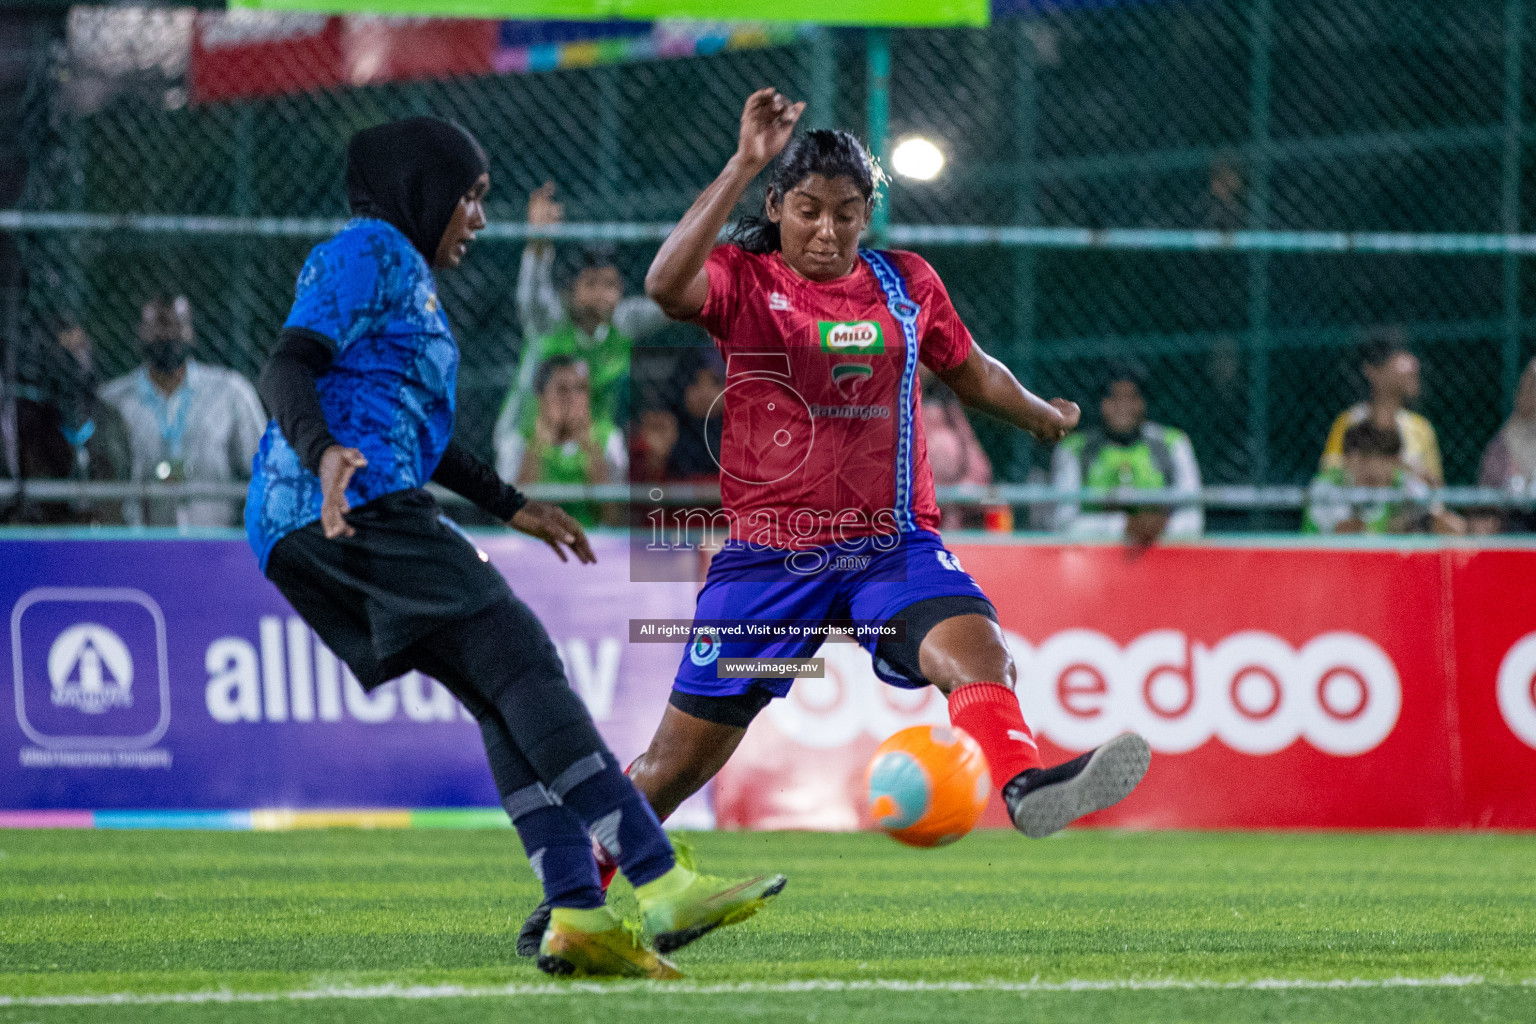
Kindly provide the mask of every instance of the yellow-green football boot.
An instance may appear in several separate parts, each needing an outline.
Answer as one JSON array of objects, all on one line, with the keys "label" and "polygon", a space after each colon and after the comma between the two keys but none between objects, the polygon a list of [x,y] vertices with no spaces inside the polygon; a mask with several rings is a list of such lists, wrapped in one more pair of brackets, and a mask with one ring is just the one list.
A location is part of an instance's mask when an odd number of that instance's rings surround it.
[{"label": "yellow-green football boot", "polygon": [[640,929],[620,918],[605,906],[595,909],[553,908],[549,925],[541,940],[537,962],[539,969],[551,975],[579,977],[622,977],[670,980],[684,977],[676,967],[647,947]]},{"label": "yellow-green football boot", "polygon": [[785,887],[788,879],[781,874],[740,879],[728,879],[701,873],[695,868],[690,848],[674,839],[677,863],[669,873],[636,888],[644,928],[652,936],[658,952],[669,953],[688,944],[720,926],[738,923],[752,916]]}]

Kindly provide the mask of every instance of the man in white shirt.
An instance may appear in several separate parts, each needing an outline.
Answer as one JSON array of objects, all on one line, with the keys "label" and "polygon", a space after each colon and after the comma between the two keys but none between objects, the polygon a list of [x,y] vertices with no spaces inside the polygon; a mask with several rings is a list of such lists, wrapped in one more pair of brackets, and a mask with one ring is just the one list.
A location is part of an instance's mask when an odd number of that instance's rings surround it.
[{"label": "man in white shirt", "polygon": [[[119,411],[128,430],[131,455],[130,479],[135,481],[220,482],[246,480],[267,419],[252,383],[233,370],[200,363],[190,358],[195,342],[190,304],[184,296],[159,296],[144,304],[137,333],[145,361],[139,368],[102,386],[99,396]],[[124,518],[131,525],[194,527],[234,527],[242,523],[241,500],[199,499],[179,501],[132,501],[125,503]]]}]

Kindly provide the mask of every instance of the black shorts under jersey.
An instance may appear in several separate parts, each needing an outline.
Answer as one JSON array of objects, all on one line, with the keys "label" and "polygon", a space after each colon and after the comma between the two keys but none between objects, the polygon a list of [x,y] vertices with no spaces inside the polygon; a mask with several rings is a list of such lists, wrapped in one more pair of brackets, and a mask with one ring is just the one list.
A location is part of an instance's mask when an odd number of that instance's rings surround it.
[{"label": "black shorts under jersey", "polygon": [[460,530],[443,516],[431,493],[419,488],[391,493],[352,510],[346,517],[356,535],[327,539],[319,521],[285,535],[273,548],[265,574],[332,651],[348,665],[365,689],[371,689],[413,667],[406,652],[413,644],[449,624],[459,622],[512,595],[504,579]]}]

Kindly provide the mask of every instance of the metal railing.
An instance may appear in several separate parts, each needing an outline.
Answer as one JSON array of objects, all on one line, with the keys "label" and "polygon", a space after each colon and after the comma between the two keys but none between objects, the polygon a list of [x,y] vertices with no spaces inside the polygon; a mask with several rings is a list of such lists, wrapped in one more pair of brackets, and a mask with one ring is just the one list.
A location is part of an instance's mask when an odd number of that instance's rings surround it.
[{"label": "metal railing", "polygon": [[[1194,492],[1169,489],[1101,488],[1063,489],[1041,484],[1007,484],[992,486],[949,486],[935,488],[939,504],[970,507],[1056,504],[1064,502],[1118,506],[1200,506],[1210,509],[1259,510],[1294,510],[1304,508],[1316,493],[1313,488],[1298,486],[1210,486]],[[245,500],[245,483],[178,483],[52,480],[38,480],[0,481],[0,503],[24,499],[39,502],[145,500]],[[1536,493],[1477,487],[1446,487],[1427,491],[1328,486],[1324,493],[1328,501],[1355,504],[1395,503],[1436,504],[1448,508],[1492,508],[1536,511]],[[719,504],[719,487],[696,484],[611,484],[587,486],[570,484],[534,484],[521,488],[529,497],[549,502],[631,502],[655,505]],[[444,502],[463,504],[466,500],[433,484],[431,490]]]},{"label": "metal railing", "polygon": [[[1175,252],[1490,256],[1495,255],[1536,255],[1536,234],[1254,230],[992,226],[941,224],[890,224],[884,228],[885,240],[896,245],[931,246],[991,245],[1027,249]],[[199,236],[317,239],[332,235],[347,222],[341,218],[204,216],[131,213],[108,214],[53,212],[5,209],[0,210],[0,230],[40,233],[113,232]],[[674,222],[576,222],[536,227],[523,222],[492,222],[478,233],[478,239],[501,241],[637,242],[665,240]]]}]

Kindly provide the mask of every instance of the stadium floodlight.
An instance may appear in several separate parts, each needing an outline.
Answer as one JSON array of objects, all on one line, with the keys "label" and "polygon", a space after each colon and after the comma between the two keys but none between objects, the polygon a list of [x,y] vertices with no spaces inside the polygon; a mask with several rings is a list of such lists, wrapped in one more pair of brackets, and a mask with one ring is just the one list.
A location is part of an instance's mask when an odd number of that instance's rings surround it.
[{"label": "stadium floodlight", "polygon": [[920,181],[931,181],[941,173],[945,164],[945,157],[941,149],[929,139],[919,136],[911,136],[900,141],[892,153],[892,167],[898,175]]}]

